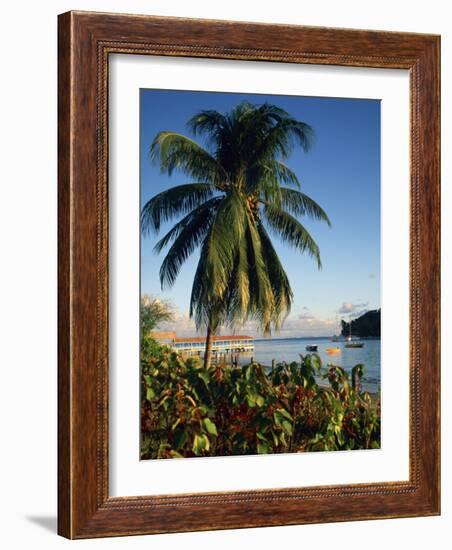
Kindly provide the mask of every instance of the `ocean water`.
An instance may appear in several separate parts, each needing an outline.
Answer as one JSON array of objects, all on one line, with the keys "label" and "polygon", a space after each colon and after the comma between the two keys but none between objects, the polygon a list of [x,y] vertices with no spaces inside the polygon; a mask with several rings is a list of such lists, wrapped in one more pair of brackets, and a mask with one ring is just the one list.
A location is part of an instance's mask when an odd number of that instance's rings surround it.
[{"label": "ocean water", "polygon": [[[363,340],[364,348],[345,348],[346,341],[332,342],[330,338],[316,338],[267,339],[256,340],[254,353],[237,355],[237,359],[240,364],[247,364],[252,356],[255,361],[267,366],[271,366],[273,358],[277,362],[284,362],[300,361],[300,354],[304,355],[308,353],[305,348],[310,344],[318,345],[318,353],[325,368],[330,364],[340,366],[350,373],[354,366],[361,363],[366,366],[366,373],[363,379],[363,388],[371,392],[376,392],[380,390],[381,377],[380,352],[381,345],[380,340]],[[339,347],[341,352],[330,356],[325,349],[330,347]]]}]

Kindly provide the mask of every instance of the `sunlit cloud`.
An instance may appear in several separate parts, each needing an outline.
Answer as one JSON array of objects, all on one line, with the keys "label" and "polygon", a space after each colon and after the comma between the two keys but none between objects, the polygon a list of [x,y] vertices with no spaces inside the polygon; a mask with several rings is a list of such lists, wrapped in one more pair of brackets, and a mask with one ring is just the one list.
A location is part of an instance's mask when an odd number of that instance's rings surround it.
[{"label": "sunlit cloud", "polygon": [[[271,333],[271,337],[282,338],[313,336],[329,336],[335,332],[335,320],[331,318],[327,319],[321,319],[315,315],[306,308],[302,308],[303,312],[298,314],[293,314],[288,317],[279,331]],[[201,335],[205,334],[205,328],[197,332],[195,322],[186,314],[176,313],[175,317],[173,321],[161,323],[158,328],[159,331],[172,331],[176,332],[178,336],[186,336]],[[237,326],[233,328],[226,326],[220,328],[220,334],[246,334],[257,338],[264,337],[257,321],[249,320],[242,326]]]},{"label": "sunlit cloud", "polygon": [[358,303],[344,302],[340,308],[339,308],[338,312],[342,314],[357,314],[364,311],[367,311],[368,306],[368,302],[362,303]]},{"label": "sunlit cloud", "polygon": [[297,318],[300,320],[304,320],[307,321],[315,319],[315,317],[311,312],[307,312],[305,313],[299,314]]},{"label": "sunlit cloud", "polygon": [[159,325],[158,330],[165,331],[173,331],[177,333],[177,335],[184,336],[189,336],[197,334],[196,327],[194,320],[190,318],[187,314],[176,313],[173,321],[164,322]]}]

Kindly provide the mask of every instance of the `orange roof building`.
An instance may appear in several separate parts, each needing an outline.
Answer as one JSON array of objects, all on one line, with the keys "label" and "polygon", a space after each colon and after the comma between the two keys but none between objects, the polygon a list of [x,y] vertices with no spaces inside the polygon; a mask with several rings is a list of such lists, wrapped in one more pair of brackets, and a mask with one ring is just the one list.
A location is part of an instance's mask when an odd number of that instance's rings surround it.
[{"label": "orange roof building", "polygon": [[[160,333],[152,331],[151,335],[157,340],[171,346],[176,351],[189,354],[201,355],[205,351],[206,336],[177,337],[176,333],[164,332]],[[252,352],[254,349],[254,337],[247,335],[217,335],[212,337],[212,352],[229,353]]]}]

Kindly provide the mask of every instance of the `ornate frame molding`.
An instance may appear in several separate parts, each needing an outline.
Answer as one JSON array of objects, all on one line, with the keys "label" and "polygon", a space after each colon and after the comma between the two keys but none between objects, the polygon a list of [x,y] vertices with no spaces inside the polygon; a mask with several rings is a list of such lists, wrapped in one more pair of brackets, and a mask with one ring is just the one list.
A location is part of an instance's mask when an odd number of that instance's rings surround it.
[{"label": "ornate frame molding", "polygon": [[[59,534],[73,538],[352,520],[439,514],[439,474],[439,206],[439,36],[245,23],[79,12],[69,12],[59,17],[59,512]],[[410,74],[411,140],[410,310],[410,480],[398,482],[146,497],[108,497],[108,55],[125,54],[178,56],[408,69]],[[430,414],[420,414],[428,404]]]}]

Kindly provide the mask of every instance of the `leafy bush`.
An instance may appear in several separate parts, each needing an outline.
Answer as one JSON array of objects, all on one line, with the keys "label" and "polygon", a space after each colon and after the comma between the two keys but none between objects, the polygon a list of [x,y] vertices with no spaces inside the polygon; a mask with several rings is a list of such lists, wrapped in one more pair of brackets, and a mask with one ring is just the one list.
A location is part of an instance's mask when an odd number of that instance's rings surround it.
[{"label": "leafy bush", "polygon": [[[236,367],[218,365],[205,370],[199,358],[183,358],[168,347],[161,346],[149,337],[142,338],[141,361],[141,459],[204,456],[217,456],[380,448],[380,408],[378,399],[373,401],[369,393],[361,390],[361,379],[365,371],[363,364],[353,368],[351,380],[345,370],[337,366],[322,367],[320,359],[316,354],[303,356],[301,363],[278,364],[271,373],[257,363]],[[326,386],[317,384],[319,377]]]}]

